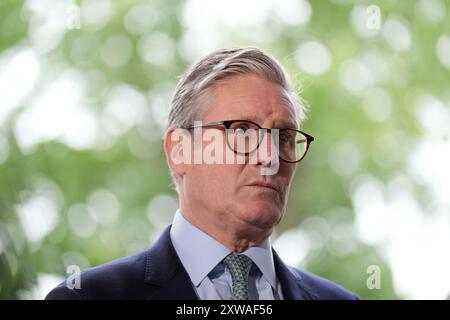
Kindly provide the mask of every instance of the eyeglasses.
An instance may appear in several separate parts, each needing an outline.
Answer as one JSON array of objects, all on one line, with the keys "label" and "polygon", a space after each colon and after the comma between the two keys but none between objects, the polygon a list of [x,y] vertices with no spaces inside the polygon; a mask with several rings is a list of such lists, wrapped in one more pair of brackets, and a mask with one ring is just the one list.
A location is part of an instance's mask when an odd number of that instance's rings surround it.
[{"label": "eyeglasses", "polygon": [[306,133],[299,130],[289,128],[277,129],[263,128],[255,122],[244,120],[225,120],[227,121],[212,122],[199,126],[192,126],[183,129],[207,128],[214,127],[225,129],[226,139],[228,147],[237,154],[248,155],[258,149],[263,139],[265,132],[271,133],[274,130],[278,130],[278,146],[279,158],[284,161],[290,163],[296,163],[301,161],[306,155],[312,141],[314,141],[314,137]]}]

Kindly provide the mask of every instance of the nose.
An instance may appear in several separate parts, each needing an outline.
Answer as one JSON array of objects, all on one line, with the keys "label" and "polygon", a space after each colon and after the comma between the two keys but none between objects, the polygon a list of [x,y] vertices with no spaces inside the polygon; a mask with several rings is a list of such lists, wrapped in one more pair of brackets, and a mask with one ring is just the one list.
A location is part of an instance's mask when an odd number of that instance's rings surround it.
[{"label": "nose", "polygon": [[261,167],[273,167],[279,165],[278,138],[278,132],[274,130],[269,130],[263,129],[259,132],[262,137],[257,152],[252,155],[254,158],[251,163]]}]

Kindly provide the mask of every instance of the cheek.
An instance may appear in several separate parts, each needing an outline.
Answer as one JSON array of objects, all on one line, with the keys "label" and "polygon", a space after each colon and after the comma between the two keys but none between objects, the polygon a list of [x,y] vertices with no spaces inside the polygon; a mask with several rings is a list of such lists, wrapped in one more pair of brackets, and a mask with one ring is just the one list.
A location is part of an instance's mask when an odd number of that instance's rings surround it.
[{"label": "cheek", "polygon": [[287,198],[292,180],[294,176],[296,169],[296,165],[290,165],[288,164],[284,166],[280,166],[280,170],[279,173],[280,177],[284,180],[286,186],[285,193],[285,197]]},{"label": "cheek", "polygon": [[223,196],[233,196],[236,191],[236,187],[237,187],[241,170],[238,165],[225,164],[221,165],[214,165],[210,166],[210,178],[214,186],[214,190],[218,192]]},{"label": "cheek", "polygon": [[210,199],[219,199],[222,201],[227,197],[231,197],[235,194],[241,169],[236,165],[225,165],[201,165],[191,170],[191,176],[197,188],[197,192]]},{"label": "cheek", "polygon": [[291,164],[285,163],[281,165],[280,166],[280,175],[282,176],[290,182],[292,179],[295,173],[297,165],[295,164]]}]

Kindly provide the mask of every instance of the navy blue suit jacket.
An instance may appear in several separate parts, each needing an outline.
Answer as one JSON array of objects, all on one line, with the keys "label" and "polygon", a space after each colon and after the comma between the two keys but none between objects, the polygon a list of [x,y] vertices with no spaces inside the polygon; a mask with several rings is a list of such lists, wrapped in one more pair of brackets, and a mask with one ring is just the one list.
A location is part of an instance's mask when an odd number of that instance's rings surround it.
[{"label": "navy blue suit jacket", "polygon": [[[165,230],[156,243],[146,251],[105,264],[82,272],[81,276],[80,289],[69,289],[64,281],[47,295],[45,299],[127,299],[176,300],[181,299],[194,300],[198,298],[188,275],[175,251],[170,238],[170,225]],[[284,299],[289,300],[318,299],[359,299],[356,295],[337,285],[325,279],[289,266],[285,265],[278,255],[273,251],[276,273],[282,287]]]}]

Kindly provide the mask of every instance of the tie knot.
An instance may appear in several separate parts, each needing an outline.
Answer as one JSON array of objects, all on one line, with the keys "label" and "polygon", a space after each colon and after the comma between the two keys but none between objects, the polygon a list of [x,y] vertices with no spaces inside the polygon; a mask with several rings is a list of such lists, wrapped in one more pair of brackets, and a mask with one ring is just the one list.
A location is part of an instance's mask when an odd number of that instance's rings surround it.
[{"label": "tie knot", "polygon": [[247,283],[248,279],[249,272],[252,265],[252,260],[245,255],[241,254],[234,254],[232,253],[227,256],[223,260],[229,271],[232,277],[233,283],[239,282],[243,282]]}]

